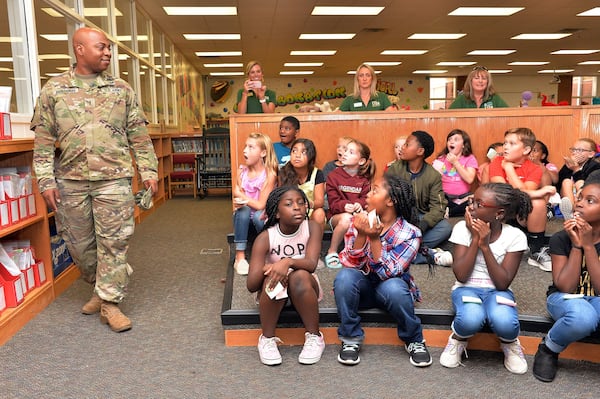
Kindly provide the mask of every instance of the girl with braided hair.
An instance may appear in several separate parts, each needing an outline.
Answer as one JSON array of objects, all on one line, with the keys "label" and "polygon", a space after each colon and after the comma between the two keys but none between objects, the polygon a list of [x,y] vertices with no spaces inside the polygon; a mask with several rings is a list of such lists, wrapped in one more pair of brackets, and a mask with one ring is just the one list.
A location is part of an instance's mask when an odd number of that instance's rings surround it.
[{"label": "girl with braided hair", "polygon": [[525,221],[532,210],[532,203],[528,194],[505,183],[488,183],[479,187],[469,200],[464,220],[456,224],[449,239],[454,245],[453,257],[455,261],[452,266],[456,279],[451,294],[455,317],[451,327],[453,331],[440,358],[442,366],[453,368],[461,365],[461,358],[467,347],[468,339],[481,330],[486,323],[499,338],[504,357],[504,365],[509,372],[520,374],[527,372],[527,365],[519,339],[520,327],[514,293],[510,289],[510,285],[516,275],[524,252],[527,248],[527,237],[519,228],[511,226],[506,222],[517,220]]},{"label": "girl with braided hair", "polygon": [[[398,323],[397,329],[399,338],[404,341],[412,365],[419,367],[429,366],[432,361],[423,338],[421,321],[414,313],[414,301],[420,301],[420,293],[409,271],[410,265],[416,255],[421,243],[421,230],[414,225],[418,222],[412,184],[394,175],[387,175],[376,180],[366,199],[366,207],[369,212],[361,212],[354,215],[345,236],[345,248],[340,254],[340,259],[344,267],[337,274],[334,281],[334,294],[340,322],[338,333],[342,346],[337,359],[341,364],[354,365],[360,362],[359,351],[364,338],[364,331],[361,326],[358,312],[360,308],[378,307],[387,311]],[[372,212],[376,213],[377,217],[371,216]]]},{"label": "girl with braided hair", "polygon": [[307,219],[307,198],[303,191],[296,186],[283,186],[274,189],[268,196],[265,210],[267,217],[263,230],[258,236],[253,244],[247,281],[248,291],[257,293],[262,333],[259,338],[258,349],[261,362],[266,365],[281,365],[282,359],[277,347],[281,340],[275,336],[275,329],[281,311],[289,298],[299,314],[306,329],[304,346],[297,360],[303,364],[313,364],[319,361],[325,346],[324,339],[319,329],[319,316],[318,303],[322,297],[322,291],[317,277],[314,273],[321,249],[323,229],[319,223]]}]

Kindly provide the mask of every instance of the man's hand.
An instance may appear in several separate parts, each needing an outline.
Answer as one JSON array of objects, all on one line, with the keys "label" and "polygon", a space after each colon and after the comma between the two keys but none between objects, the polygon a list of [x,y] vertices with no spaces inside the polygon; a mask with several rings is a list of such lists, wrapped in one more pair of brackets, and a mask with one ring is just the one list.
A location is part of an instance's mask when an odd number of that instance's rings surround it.
[{"label": "man's hand", "polygon": [[158,184],[157,180],[153,179],[150,179],[143,182],[145,188],[147,189],[150,187],[152,191],[152,195],[155,197],[158,192]]},{"label": "man's hand", "polygon": [[57,204],[60,203],[60,195],[58,189],[49,189],[41,193],[48,207],[53,211],[57,211]]}]

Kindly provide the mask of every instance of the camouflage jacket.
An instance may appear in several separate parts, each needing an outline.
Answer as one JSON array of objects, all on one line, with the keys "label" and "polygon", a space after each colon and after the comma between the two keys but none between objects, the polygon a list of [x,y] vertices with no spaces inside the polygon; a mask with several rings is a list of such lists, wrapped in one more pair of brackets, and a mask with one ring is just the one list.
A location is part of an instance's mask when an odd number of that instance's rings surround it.
[{"label": "camouflage jacket", "polygon": [[[158,163],[151,140],[146,128],[147,120],[137,101],[134,91],[123,79],[115,78],[105,72],[90,82],[84,82],[75,75],[73,66],[71,70],[49,80],[42,89],[36,105],[30,128],[35,133],[33,161],[34,169],[41,191],[56,188],[55,177],[72,180],[88,180],[93,181],[108,180],[134,176],[135,172],[131,155],[134,154],[136,166],[143,180],[156,179]],[[55,145],[58,141],[58,159],[55,160]]]}]

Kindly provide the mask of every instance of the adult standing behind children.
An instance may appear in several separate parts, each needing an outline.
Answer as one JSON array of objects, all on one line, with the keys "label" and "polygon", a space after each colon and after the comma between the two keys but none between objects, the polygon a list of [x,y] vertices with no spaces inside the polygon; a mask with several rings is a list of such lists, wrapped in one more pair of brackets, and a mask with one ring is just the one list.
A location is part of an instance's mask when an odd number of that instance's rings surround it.
[{"label": "adult standing behind children", "polygon": [[246,67],[246,73],[247,79],[244,81],[243,88],[238,91],[237,98],[237,113],[241,114],[274,113],[275,109],[276,93],[272,90],[267,89],[264,79],[262,67],[259,62],[253,60],[248,63]]},{"label": "adult standing behind children", "polygon": [[492,76],[486,67],[476,65],[466,78],[462,93],[459,94],[449,108],[451,109],[470,108],[497,108],[508,107],[508,104],[497,94],[492,81]]},{"label": "adult standing behind children", "polygon": [[[133,89],[123,80],[112,76],[106,71],[111,62],[111,44],[103,32],[94,28],[84,27],[73,33],[72,43],[76,62],[70,70],[49,80],[43,88],[37,101],[31,127],[35,134],[33,163],[40,190],[49,208],[56,212],[57,226],[84,280],[94,285],[92,297],[81,309],[84,314],[100,313],[100,320],[110,326],[113,331],[119,332],[131,329],[132,323],[121,311],[118,306],[125,298],[132,269],[127,260],[129,241],[134,231],[134,199],[130,180],[135,176],[131,153],[135,156],[135,162],[145,188],[157,192],[157,159],[146,126],[148,122],[139,106]],[[60,152],[55,162],[55,145],[57,141]]]},{"label": "adult standing behind children", "polygon": [[[433,251],[438,245],[447,240],[451,233],[452,227],[444,217],[447,205],[447,201],[443,189],[440,173],[424,160],[434,152],[434,141],[431,135],[423,131],[414,131],[408,137],[402,149],[401,159],[391,164],[386,173],[396,175],[412,183],[419,219],[418,226],[423,234],[422,244],[428,248],[428,255],[433,256],[436,264],[447,266],[452,265],[452,255],[447,251]],[[427,257],[419,252],[413,263],[427,263]]]},{"label": "adult standing behind children", "polygon": [[280,168],[284,166],[290,159],[290,153],[292,145],[300,130],[300,123],[298,119],[292,116],[286,116],[280,121],[279,132],[280,141],[273,144],[275,152]]},{"label": "adult standing behind children", "polygon": [[340,106],[340,111],[378,111],[380,110],[391,111],[395,110],[391,102],[386,94],[376,90],[377,84],[377,78],[374,70],[369,64],[362,64],[357,68],[354,83],[354,89],[352,95],[345,98]]}]

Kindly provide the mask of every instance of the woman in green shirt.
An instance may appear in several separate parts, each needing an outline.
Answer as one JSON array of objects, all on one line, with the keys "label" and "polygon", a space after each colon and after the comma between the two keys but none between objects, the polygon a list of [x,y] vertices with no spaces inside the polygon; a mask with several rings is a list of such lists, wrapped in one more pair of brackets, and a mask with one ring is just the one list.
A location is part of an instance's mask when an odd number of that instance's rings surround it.
[{"label": "woman in green shirt", "polygon": [[492,82],[492,77],[487,68],[480,66],[476,66],[469,74],[465,82],[463,90],[449,107],[450,109],[469,108],[499,108],[508,107],[507,103],[497,94]]},{"label": "woman in green shirt", "polygon": [[357,69],[354,84],[354,90],[352,95],[345,98],[339,108],[342,111],[379,111],[377,110],[393,111],[394,109],[388,97],[385,93],[376,90],[377,80],[374,69],[370,65],[362,64]]},{"label": "woman in green shirt", "polygon": [[274,113],[275,107],[276,95],[274,91],[268,89],[264,82],[263,72],[262,67],[258,61],[250,61],[246,67],[246,72],[247,78],[244,82],[244,87],[238,91],[237,98],[237,112],[241,114],[251,113]]}]

